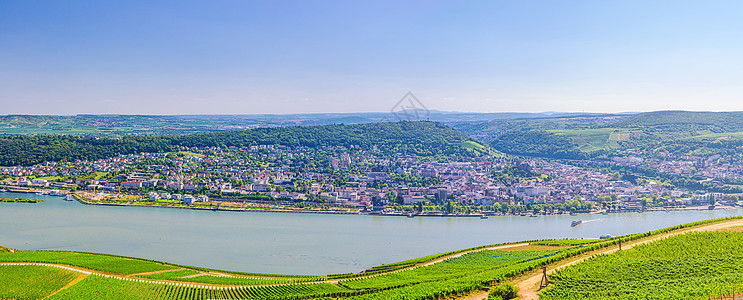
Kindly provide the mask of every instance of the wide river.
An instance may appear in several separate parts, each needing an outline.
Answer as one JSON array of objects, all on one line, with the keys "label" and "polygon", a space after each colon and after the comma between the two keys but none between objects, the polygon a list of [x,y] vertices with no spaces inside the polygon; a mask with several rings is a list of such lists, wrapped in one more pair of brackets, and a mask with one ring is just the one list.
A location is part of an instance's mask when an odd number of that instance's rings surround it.
[{"label": "wide river", "polygon": [[[689,211],[567,216],[463,218],[421,217],[412,218],[357,215],[338,215],[226,212],[157,208],[97,206],[65,201],[61,197],[43,196],[30,194],[0,193],[3,198],[44,198],[44,203],[0,203],[0,245],[23,250],[72,250],[118,254],[188,265],[247,272],[320,275],[360,271],[369,267],[447,251],[494,243],[549,238],[595,238],[603,234],[620,235],[647,231],[699,220],[737,215],[741,214],[742,210]],[[570,221],[579,218],[585,220],[582,225],[571,228]]]}]

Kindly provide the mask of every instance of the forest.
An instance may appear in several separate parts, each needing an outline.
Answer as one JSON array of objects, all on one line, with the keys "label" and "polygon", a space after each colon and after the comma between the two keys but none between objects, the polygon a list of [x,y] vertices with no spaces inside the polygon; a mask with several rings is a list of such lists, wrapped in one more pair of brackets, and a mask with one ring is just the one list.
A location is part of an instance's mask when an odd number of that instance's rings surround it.
[{"label": "forest", "polygon": [[5,166],[21,165],[26,166],[46,162],[61,162],[79,160],[95,160],[124,154],[172,151],[176,146],[193,147],[239,147],[259,145],[279,145],[291,147],[328,147],[332,146],[357,147],[361,150],[377,150],[385,154],[401,153],[421,156],[452,155],[466,156],[479,154],[467,144],[475,143],[471,138],[442,124],[423,121],[390,122],[347,125],[304,126],[250,129],[246,130],[183,135],[141,136],[127,136],[120,138],[92,138],[64,135],[10,136],[0,136],[0,165]]}]

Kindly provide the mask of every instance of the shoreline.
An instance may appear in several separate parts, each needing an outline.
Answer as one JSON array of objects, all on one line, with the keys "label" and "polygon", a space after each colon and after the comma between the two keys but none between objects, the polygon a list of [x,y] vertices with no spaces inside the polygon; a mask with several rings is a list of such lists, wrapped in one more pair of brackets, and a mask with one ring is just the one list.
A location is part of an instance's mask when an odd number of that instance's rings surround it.
[{"label": "shoreline", "polygon": [[[486,219],[490,217],[532,217],[555,216],[567,215],[576,216],[587,214],[630,213],[659,212],[686,211],[692,210],[696,211],[713,210],[729,210],[741,207],[717,205],[712,210],[707,206],[676,207],[672,208],[649,208],[643,211],[611,211],[607,212],[601,211],[579,212],[574,213],[528,214],[524,213],[520,214],[487,214],[483,213],[475,214],[466,214],[414,213],[386,213],[371,211],[360,211],[356,212],[346,211],[327,211],[305,210],[278,209],[274,210],[246,209],[239,209],[184,206],[172,206],[118,203],[93,202],[74,192],[64,190],[65,194],[55,195],[44,194],[48,196],[59,196],[72,195],[79,202],[86,205],[95,205],[129,207],[142,207],[161,208],[184,209],[208,211],[243,212],[276,213],[315,214],[338,215],[358,215],[379,216],[402,217],[414,218],[417,217],[429,217],[472,218],[477,218]],[[1,188],[6,188],[8,193],[35,194],[41,192],[48,193],[47,189],[38,189],[13,187],[0,185]]]}]

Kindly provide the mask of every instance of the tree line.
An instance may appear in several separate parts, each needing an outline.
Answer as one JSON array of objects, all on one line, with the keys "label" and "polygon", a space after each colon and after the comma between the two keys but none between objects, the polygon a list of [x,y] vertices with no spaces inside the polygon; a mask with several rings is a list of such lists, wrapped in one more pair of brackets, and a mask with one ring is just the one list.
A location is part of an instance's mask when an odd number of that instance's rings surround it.
[{"label": "tree line", "polygon": [[130,154],[144,152],[164,152],[173,150],[175,146],[196,147],[238,147],[264,145],[281,145],[291,147],[320,147],[343,146],[348,148],[355,147],[365,150],[377,150],[384,154],[409,154],[421,156],[453,155],[468,156],[474,153],[461,145],[471,139],[465,135],[442,124],[424,121],[391,122],[347,125],[304,126],[272,128],[261,128],[237,131],[183,135],[139,136],[128,136],[121,138],[92,138],[62,135],[50,136],[0,136],[0,165],[5,166],[21,165],[26,166],[46,162],[66,162],[78,160],[94,160],[112,157],[123,154]]}]

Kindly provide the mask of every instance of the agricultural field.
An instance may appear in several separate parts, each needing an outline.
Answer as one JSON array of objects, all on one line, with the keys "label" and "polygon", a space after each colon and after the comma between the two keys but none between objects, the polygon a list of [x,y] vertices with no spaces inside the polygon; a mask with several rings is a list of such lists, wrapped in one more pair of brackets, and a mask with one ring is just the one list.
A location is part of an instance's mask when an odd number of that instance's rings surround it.
[{"label": "agricultural field", "polygon": [[[172,299],[381,299],[449,299],[494,286],[513,289],[512,280],[518,281],[521,275],[572,257],[618,244],[618,239],[562,240],[538,241],[477,247],[376,267],[361,273],[320,276],[297,276],[238,273],[179,266],[152,261],[124,257],[86,253],[43,251],[22,251],[0,253],[0,263],[36,262],[79,267],[93,272],[43,266],[0,265],[0,298],[21,299]],[[698,297],[723,294],[743,284],[743,248],[738,247],[743,241],[743,233],[737,230],[741,223],[739,217],[720,220],[707,220],[621,237],[626,242],[714,222],[735,220],[730,225],[733,231],[684,234],[610,255],[601,255],[552,275],[551,280],[556,282],[543,293],[544,299],[670,299],[678,295]]]},{"label": "agricultural field", "polygon": [[341,281],[342,285],[351,289],[380,289],[392,287],[403,286],[457,277],[466,276],[474,273],[487,271],[522,262],[537,259],[555,254],[557,251],[513,251],[491,250],[484,250],[477,252],[471,253],[436,264],[417,268],[407,271],[381,275],[369,278],[359,279],[353,279]]},{"label": "agricultural field", "polygon": [[710,295],[714,296],[731,294],[733,290],[743,291],[743,247],[743,233],[726,231],[721,232],[687,233],[612,254],[598,256],[560,271],[549,277],[554,283],[541,295],[542,299],[707,299]]},{"label": "agricultural field", "polygon": [[38,299],[46,296],[61,288],[76,278],[80,274],[73,271],[59,268],[39,266],[21,265],[0,265],[0,299],[15,299],[19,300],[26,299]]},{"label": "agricultural field", "polygon": [[633,130],[613,128],[596,128],[594,129],[574,129],[552,130],[546,131],[554,134],[564,136],[569,138],[578,145],[580,151],[589,152],[599,150],[608,150],[621,148],[617,142],[629,140],[633,132]]},{"label": "agricultural field", "polygon": [[54,295],[48,299],[70,300],[97,299],[171,299],[175,300],[188,299],[299,299],[343,295],[351,292],[334,285],[326,283],[289,285],[283,286],[249,287],[215,288],[198,287],[191,284],[161,284],[137,280],[124,280],[96,275],[92,275],[79,283]]},{"label": "agricultural field", "polygon": [[8,252],[0,253],[0,261],[5,262],[26,262],[49,263],[61,264],[105,272],[125,275],[146,272],[158,271],[178,268],[157,262],[109,255],[85,253],[48,251],[17,251],[12,253]]},{"label": "agricultural field", "polygon": [[215,284],[224,285],[266,285],[287,284],[317,280],[322,279],[319,277],[310,277],[301,279],[283,278],[274,278],[251,276],[215,276],[203,274],[200,272],[192,270],[182,270],[178,271],[166,272],[149,275],[141,275],[137,277],[164,280],[181,281],[195,283]]}]

